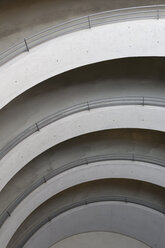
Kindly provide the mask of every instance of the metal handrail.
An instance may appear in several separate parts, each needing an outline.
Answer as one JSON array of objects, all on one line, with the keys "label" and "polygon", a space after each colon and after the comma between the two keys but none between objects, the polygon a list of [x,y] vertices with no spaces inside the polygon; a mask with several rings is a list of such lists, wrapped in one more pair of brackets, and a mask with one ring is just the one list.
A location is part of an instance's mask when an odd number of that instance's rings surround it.
[{"label": "metal handrail", "polygon": [[16,248],[22,248],[33,235],[42,227],[53,219],[54,219],[62,214],[74,209],[84,206],[96,203],[111,202],[129,203],[141,206],[152,209],[158,212],[165,214],[165,209],[155,204],[151,203],[147,201],[141,200],[135,197],[131,197],[129,196],[127,197],[119,195],[115,196],[117,195],[112,196],[106,195],[105,196],[97,197],[93,197],[82,200],[78,202],[73,203],[62,208],[58,210],[57,210],[49,216],[44,219],[38,224],[32,228],[32,229],[21,241],[17,246],[16,244]]},{"label": "metal handrail", "polygon": [[10,151],[17,145],[31,135],[48,125],[52,123],[68,116],[71,115],[84,111],[89,111],[92,109],[115,106],[136,105],[142,105],[165,107],[165,98],[148,97],[140,96],[131,96],[127,97],[116,97],[97,100],[93,100],[75,105],[60,111],[48,116],[41,120],[37,122],[36,122],[28,128],[19,134],[13,139],[6,144],[1,150],[0,148],[0,160]]},{"label": "metal handrail", "polygon": [[22,193],[4,210],[0,216],[0,229],[9,216],[10,217],[15,208],[31,193],[40,186],[59,174],[71,169],[87,164],[89,164],[97,162],[111,161],[120,160],[131,161],[135,161],[153,164],[163,167],[165,167],[165,161],[152,156],[146,156],[138,154],[131,154],[133,153],[127,154],[123,154],[119,153],[121,154],[114,154],[102,155],[84,158],[64,165],[54,170],[53,170],[46,175],[40,178],[34,183],[31,185]]},{"label": "metal handrail", "polygon": [[88,29],[100,25],[108,24],[116,22],[122,22],[131,20],[142,19],[140,20],[149,19],[156,19],[165,18],[165,5],[151,5],[147,6],[142,6],[127,8],[112,10],[97,13],[71,20],[62,23],[48,28],[31,36],[26,38],[22,41],[10,47],[4,51],[0,53],[0,64],[4,63],[16,56],[26,51],[28,51],[33,47],[43,42],[59,36],[63,35],[84,29]]}]

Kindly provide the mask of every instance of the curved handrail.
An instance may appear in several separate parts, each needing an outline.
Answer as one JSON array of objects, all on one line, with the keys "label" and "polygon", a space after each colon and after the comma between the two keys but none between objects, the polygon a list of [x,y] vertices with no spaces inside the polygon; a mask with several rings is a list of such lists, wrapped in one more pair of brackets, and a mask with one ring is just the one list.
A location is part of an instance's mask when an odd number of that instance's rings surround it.
[{"label": "curved handrail", "polygon": [[36,122],[31,126],[22,132],[9,142],[1,149],[0,150],[0,160],[10,151],[17,145],[28,137],[34,133],[39,131],[39,130],[52,123],[68,116],[71,115],[84,111],[104,107],[116,106],[133,105],[142,105],[165,107],[165,98],[146,97],[136,96],[131,96],[129,97],[116,97],[97,100],[93,100],[75,105],[66,109],[57,112],[37,122]]},{"label": "curved handrail", "polygon": [[32,192],[40,186],[45,183],[49,180],[58,175],[66,171],[74,168],[80,166],[87,164],[98,162],[111,161],[119,160],[144,162],[146,163],[155,164],[159,166],[165,167],[165,161],[151,156],[147,156],[136,154],[123,154],[119,153],[121,154],[114,154],[102,155],[84,158],[64,165],[50,172],[46,175],[40,178],[22,193],[4,210],[0,216],[0,228],[1,228],[3,224],[12,213],[17,206]]},{"label": "curved handrail", "polygon": [[146,207],[152,209],[161,213],[165,214],[165,209],[160,207],[155,204],[142,200],[138,199],[139,198],[134,197],[116,196],[109,196],[105,195],[107,196],[89,198],[69,205],[64,207],[59,210],[57,210],[52,214],[43,220],[32,229],[23,239],[16,247],[17,248],[22,248],[33,235],[42,227],[53,219],[62,214],[73,209],[91,204],[95,203],[112,202],[122,202],[134,204]]},{"label": "curved handrail", "polygon": [[43,42],[59,36],[63,35],[77,31],[94,27],[101,25],[132,20],[156,19],[165,18],[165,5],[149,5],[147,6],[143,6],[127,8],[112,10],[98,13],[85,16],[62,23],[48,28],[27,38],[24,38],[24,40],[10,47],[6,50],[0,53],[0,64],[4,63],[16,56],[22,53]]}]

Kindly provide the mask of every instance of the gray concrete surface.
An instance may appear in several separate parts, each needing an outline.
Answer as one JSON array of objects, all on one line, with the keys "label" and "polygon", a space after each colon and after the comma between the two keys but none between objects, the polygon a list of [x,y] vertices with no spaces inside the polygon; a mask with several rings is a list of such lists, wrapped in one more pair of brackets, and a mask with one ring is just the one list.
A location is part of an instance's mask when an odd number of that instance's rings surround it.
[{"label": "gray concrete surface", "polygon": [[[164,97],[165,88],[164,81],[164,58],[156,58],[136,59],[135,58],[108,62],[77,69],[63,74],[48,80],[44,83],[33,88],[18,97],[4,108],[0,113],[0,149],[19,133],[32,124],[46,116],[69,106],[85,101],[117,96],[129,96],[136,95],[145,96]],[[146,155],[150,155],[164,159],[165,140],[164,133],[144,130],[131,130],[118,130],[94,133],[70,140],[56,146],[37,157],[21,170],[7,185],[0,194],[0,213],[21,193],[29,186],[42,176],[66,163],[88,156],[101,155],[111,153],[136,153]],[[164,4],[164,0],[135,0],[131,1],[125,0],[110,1],[106,0],[101,1],[97,0],[84,1],[68,0],[49,0],[45,1],[31,0],[27,1],[15,0],[1,0],[0,5],[0,51],[30,35],[50,26],[81,16],[106,10],[114,9],[118,8],[152,4]],[[157,204],[164,207],[165,201],[164,188],[138,181],[124,180],[107,180],[80,185],[74,188],[69,189],[44,203],[29,216],[17,231],[7,248],[15,248],[18,239],[23,238],[32,228],[56,209],[59,209],[69,203],[84,199],[88,197],[106,194],[114,195],[135,196],[139,199],[143,199],[148,201],[152,204]]]},{"label": "gray concrete surface", "polygon": [[24,167],[5,187],[0,194],[0,211],[2,212],[17,196],[38,179],[55,169],[60,167],[65,164],[78,160],[82,158],[96,156],[96,155],[119,154],[136,154],[147,155],[161,159],[165,159],[164,151],[165,147],[165,140],[164,133],[142,130],[109,130],[111,131],[97,132],[82,136],[60,144],[47,151],[36,158]]},{"label": "gray concrete surface", "polygon": [[[42,228],[36,233],[33,236],[23,247],[26,248],[34,248],[38,247],[43,248],[47,248],[56,242],[63,239],[75,234],[86,232],[95,231],[110,231],[123,234],[131,237],[149,245],[150,247],[155,248],[164,248],[164,240],[165,220],[164,216],[155,211],[138,205],[129,203],[113,202],[102,202],[90,204],[86,206],[82,206],[75,209],[69,211],[63,214],[49,222]],[[163,229],[159,230],[154,227],[160,224]]]},{"label": "gray concrete surface", "polygon": [[106,248],[110,248],[108,247],[115,248],[120,248],[118,247],[127,248],[147,248],[148,246],[141,242],[131,238],[124,235],[119,234],[110,232],[89,232],[91,233],[78,234],[63,240],[63,241],[57,243],[51,247],[49,248],[71,248],[75,247],[84,248],[88,247],[93,248],[101,248],[99,247]]},{"label": "gray concrete surface", "polygon": [[50,79],[38,86],[34,87],[18,97],[6,106],[0,113],[0,140],[1,138],[0,147],[1,148],[17,135],[33,124],[45,117],[69,107],[86,101],[115,97],[134,96],[147,96],[164,98],[165,87],[164,82],[165,77],[164,70],[165,69],[164,62],[164,58],[133,58],[131,59],[127,59],[115,60],[84,67],[71,71]]},{"label": "gray concrete surface", "polygon": [[148,20],[144,19],[142,20],[137,20],[124,22],[120,22],[100,26],[90,29],[83,30],[59,37],[59,38],[50,40],[39,45],[33,48],[29,53],[25,52],[16,57],[1,67],[0,80],[1,81],[0,88],[0,108],[2,108],[18,96],[24,92],[40,83],[44,83],[45,80],[63,73],[70,70],[87,65],[115,59],[131,57],[161,57],[165,56],[164,44],[165,40],[164,32],[165,18]]},{"label": "gray concrete surface", "polygon": [[117,195],[131,197],[149,202],[152,204],[157,204],[160,206],[164,206],[164,189],[160,187],[150,184],[138,181],[130,180],[114,179],[112,180],[106,180],[94,181],[89,183],[81,184],[66,190],[54,197],[53,197],[43,204],[30,215],[19,228],[11,240],[7,248],[16,248],[19,242],[38,224],[47,217],[56,211],[67,205],[77,202],[84,199],[90,199],[91,197],[108,196],[112,196]]},{"label": "gray concrete surface", "polygon": [[111,0],[113,1],[105,0],[100,1],[98,0],[86,0],[82,1],[72,0],[46,0],[48,1],[40,0],[25,0],[27,1],[15,0],[16,1],[8,0],[9,1],[2,0],[0,3],[0,21],[1,25],[0,30],[0,52],[12,45],[24,39],[25,37],[30,36],[48,27],[62,22],[68,20],[78,17],[90,14],[113,9],[122,8],[132,7],[141,5],[164,4],[164,0],[131,0],[133,1],[125,0]]},{"label": "gray concrete surface", "polygon": [[[67,189],[82,183],[103,179],[116,178],[132,179],[160,186],[161,187],[165,187],[164,176],[164,168],[160,166],[156,165],[152,163],[140,162],[131,159],[130,161],[121,160],[111,161],[103,161],[91,163],[85,163],[81,166],[76,167],[70,170],[68,170],[52,178],[35,190],[29,195],[15,208],[10,217],[6,221],[1,228],[1,239],[0,241],[1,247],[6,247],[11,238],[19,227],[28,216],[43,203],[57,194],[62,192]],[[159,209],[159,207],[154,207],[150,204],[144,204],[147,208],[149,212],[153,212],[152,208],[156,209],[159,215],[164,216],[164,209]],[[137,204],[135,201],[135,205],[141,205],[141,203]],[[151,245],[152,241],[151,239],[150,243]],[[159,223],[159,218],[157,220]],[[8,231],[6,234],[6,229]],[[86,202],[83,204],[86,205]],[[128,235],[128,233],[124,233]]]}]

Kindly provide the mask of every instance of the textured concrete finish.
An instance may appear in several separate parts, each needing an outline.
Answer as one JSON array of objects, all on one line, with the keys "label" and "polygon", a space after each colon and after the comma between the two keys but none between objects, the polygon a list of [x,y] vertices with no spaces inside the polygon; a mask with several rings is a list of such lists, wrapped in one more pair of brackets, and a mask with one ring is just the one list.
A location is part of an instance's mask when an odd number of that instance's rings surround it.
[{"label": "textured concrete finish", "polygon": [[58,23],[78,17],[102,11],[120,8],[132,7],[137,6],[143,5],[160,4],[164,4],[164,0],[130,0],[117,0],[113,1],[105,0],[85,0],[81,1],[73,0],[39,0],[27,0],[23,1],[19,0],[1,0],[0,5],[0,21],[1,25],[0,34],[0,49],[1,51],[14,43],[24,39],[25,37],[30,36],[42,30]]},{"label": "textured concrete finish", "polygon": [[165,92],[165,85],[164,83],[165,77],[164,73],[165,69],[165,58],[130,58],[128,59],[114,60],[79,68],[62,74],[32,88],[28,91],[18,97],[4,108],[0,113],[0,138],[1,136],[0,149],[1,149],[10,141],[27,128],[48,116],[57,112],[78,104],[92,100],[96,100],[108,98],[133,96],[164,98]]},{"label": "textured concrete finish", "polygon": [[83,184],[80,184],[74,187],[68,189],[45,202],[31,214],[19,228],[10,242],[7,248],[16,248],[20,241],[24,239],[31,230],[38,225],[45,219],[52,215],[54,212],[58,211],[62,208],[80,201],[82,200],[89,199],[93,197],[97,197],[97,198],[105,196],[125,196],[133,198],[147,202],[151,204],[157,205],[163,207],[165,203],[164,196],[164,188],[158,187],[154,185],[138,181],[132,180],[128,180],[111,179],[107,180],[98,180]]},{"label": "textured concrete finish", "polygon": [[114,60],[79,68],[62,74],[32,88],[28,91],[18,97],[4,108],[0,113],[0,138],[1,136],[0,149],[1,149],[10,141],[27,128],[48,116],[57,112],[78,104],[92,100],[96,100],[108,98],[133,96],[164,98],[165,92],[165,85],[164,83],[165,77],[164,73],[165,69],[165,58],[130,58],[128,59]]},{"label": "textured concrete finish", "polygon": [[[160,186],[165,187],[164,176],[164,167],[159,167],[159,166],[147,163],[134,161],[114,161],[98,162],[87,164],[68,170],[54,177],[43,184],[35,190],[23,200],[13,212],[11,216],[5,222],[1,228],[1,234],[0,245],[5,248],[15,231],[30,214],[38,207],[44,202],[55,195],[69,188],[79,184],[92,181],[101,179],[118,178],[131,179],[138,180],[155,184]],[[6,234],[6,229],[8,231]]]},{"label": "textured concrete finish", "polygon": [[148,56],[165,56],[164,43],[165,43],[164,28],[165,22],[164,18],[159,20],[128,21],[128,22],[111,24],[93,28],[89,30],[85,30],[66,35],[44,43],[35,47],[28,53],[24,53],[0,67],[0,108],[4,107],[4,106],[16,97],[30,88],[40,83],[49,78],[57,75],[66,71],[86,65],[118,58]]},{"label": "textured concrete finish", "polygon": [[110,248],[108,247],[115,248],[120,248],[118,247],[127,248],[129,247],[134,248],[147,248],[148,246],[141,242],[126,236],[119,234],[108,232],[91,232],[89,233],[79,234],[66,239],[52,246],[51,248],[77,248],[75,247],[84,248],[88,247],[93,248],[101,248],[99,247],[106,248]]},{"label": "textured concrete finish", "polygon": [[1,67],[0,72],[0,109],[13,99],[28,89],[49,78],[69,70],[86,65],[117,58],[140,56],[161,56],[165,55],[164,48],[165,37],[163,31],[164,29],[165,19],[159,20],[133,21],[122,23],[117,23],[94,28],[90,30],[85,30],[73,33],[44,43],[32,49],[30,53],[24,53]]},{"label": "textured concrete finish", "polygon": [[0,189],[2,190],[9,180],[30,161],[43,152],[51,147],[69,139],[82,135],[93,132],[111,129],[130,128],[136,128],[154,130],[161,131],[165,131],[165,110],[163,107],[143,106],[125,106],[109,107],[93,109],[89,111],[87,110],[67,117],[57,121],[41,129],[40,131],[36,132],[24,140],[20,143],[8,153],[5,157],[1,159],[0,164]]},{"label": "textured concrete finish", "polygon": [[[152,210],[145,207],[136,205],[137,204],[114,202],[102,202],[98,203],[94,203],[84,206],[79,207],[68,211],[55,218],[50,222],[49,222],[32,236],[32,238],[25,244],[24,248],[34,248],[38,247],[43,248],[47,248],[56,242],[63,239],[76,234],[85,232],[96,231],[110,231],[120,233],[137,239],[154,248],[164,248],[165,238],[163,234],[165,230],[165,219],[164,215]],[[158,225],[161,225],[161,229],[162,230],[158,229]],[[58,225],[58,229],[56,228]]]},{"label": "textured concrete finish", "polygon": [[[75,138],[76,139],[69,140],[58,145],[53,147],[42,154],[36,158],[28,164],[18,173],[13,178],[2,191],[0,194],[0,213],[14,200],[22,193],[39,179],[44,176],[53,171],[69,163],[85,158],[102,155],[115,154],[119,156],[122,154],[128,155],[129,154],[138,154],[144,156],[150,156],[153,158],[158,158],[165,162],[165,133],[143,130],[133,130],[130,129],[126,130],[110,130],[103,132],[99,132],[93,133]],[[158,190],[153,200],[152,201],[158,200],[159,194]]]},{"label": "textured concrete finish", "polygon": [[[0,95],[0,248],[120,248],[165,248],[165,239],[165,101],[165,4],[163,0],[25,0],[0,0],[0,7]],[[37,35],[26,42],[25,38],[49,27],[49,36]],[[61,25],[55,36],[53,26],[69,20],[73,21]],[[14,46],[2,54],[1,51],[20,40],[19,48]],[[84,16],[84,22],[72,19]],[[92,15],[102,11],[105,13],[97,15]],[[122,8],[137,7],[127,10]],[[105,12],[116,9],[121,10]]]}]

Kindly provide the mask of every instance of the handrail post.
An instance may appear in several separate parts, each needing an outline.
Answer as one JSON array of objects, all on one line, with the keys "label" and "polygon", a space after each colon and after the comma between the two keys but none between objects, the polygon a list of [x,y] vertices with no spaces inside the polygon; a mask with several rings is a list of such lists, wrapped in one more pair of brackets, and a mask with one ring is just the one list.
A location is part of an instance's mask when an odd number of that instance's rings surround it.
[{"label": "handrail post", "polygon": [[159,20],[160,19],[159,10],[158,8],[157,10],[157,20]]},{"label": "handrail post", "polygon": [[88,100],[87,103],[88,111],[90,111],[90,106]]},{"label": "handrail post", "polygon": [[37,131],[40,131],[40,129],[37,123],[35,123],[35,124]]},{"label": "handrail post", "polygon": [[89,29],[91,29],[91,25],[90,16],[88,16],[88,19]]},{"label": "handrail post", "polygon": [[25,47],[26,45],[26,49],[29,53],[29,48],[26,40],[24,37]]}]

